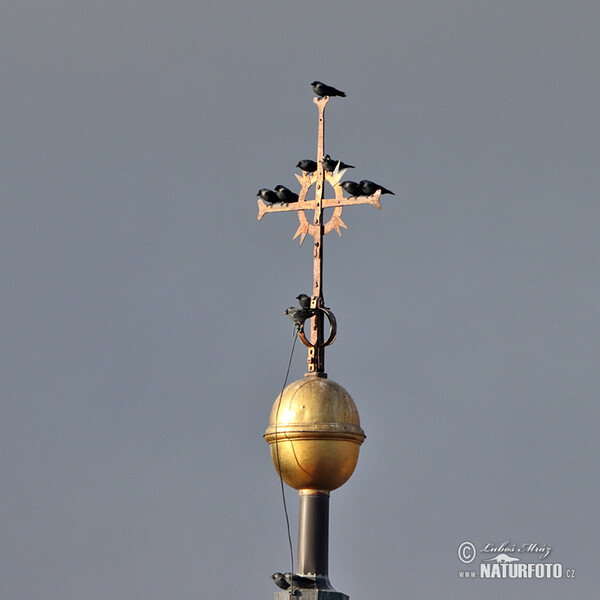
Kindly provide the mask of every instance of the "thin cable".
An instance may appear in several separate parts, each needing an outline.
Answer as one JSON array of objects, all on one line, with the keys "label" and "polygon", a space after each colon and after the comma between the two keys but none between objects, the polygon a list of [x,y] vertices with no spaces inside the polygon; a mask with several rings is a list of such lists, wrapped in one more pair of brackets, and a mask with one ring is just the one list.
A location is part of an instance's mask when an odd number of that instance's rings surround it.
[{"label": "thin cable", "polygon": [[291,561],[291,573],[294,573],[294,557],[289,518],[285,494],[284,483],[281,473],[281,465],[279,452],[278,435],[277,429],[279,412],[284,391],[286,387],[296,343],[298,336],[298,332],[295,327],[294,334],[294,338],[291,351],[286,373],[281,393],[279,399],[276,413],[275,426],[275,443],[278,472],[280,480],[282,498],[285,517],[287,530]]}]

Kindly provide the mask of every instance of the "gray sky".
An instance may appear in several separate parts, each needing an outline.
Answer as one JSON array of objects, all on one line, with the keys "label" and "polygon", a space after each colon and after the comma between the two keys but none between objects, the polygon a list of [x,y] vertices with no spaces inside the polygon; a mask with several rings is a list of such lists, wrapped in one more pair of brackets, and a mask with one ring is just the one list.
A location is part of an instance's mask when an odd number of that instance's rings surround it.
[{"label": "gray sky", "polygon": [[[23,0],[0,7],[0,99],[2,216],[0,220],[2,359],[0,596],[5,600],[189,600],[201,598],[273,598],[272,572],[290,570],[279,484],[262,435],[284,377],[293,336],[283,310],[312,285],[311,243],[297,248],[295,215],[274,215],[257,222],[256,189],[282,184],[297,189],[294,166],[299,159],[316,157],[316,112],[309,83],[318,78],[348,92],[348,98],[331,100],[326,110],[326,151],[354,165],[356,179],[370,178],[395,191],[379,212],[368,206],[345,209],[347,232],[326,237],[325,298],[338,317],[339,337],[327,354],[328,376],[346,387],[358,405],[367,438],[354,476],[331,500],[330,575],[333,586],[356,600],[397,595],[413,598],[592,598],[600,582],[597,566],[600,354],[599,278],[600,3],[590,0],[240,2]],[[575,581],[459,581],[457,547],[467,539],[476,545],[535,542],[553,547],[549,560],[577,570]],[[298,345],[290,380],[304,376],[306,355]],[[291,489],[288,496],[295,538],[298,499]]]}]

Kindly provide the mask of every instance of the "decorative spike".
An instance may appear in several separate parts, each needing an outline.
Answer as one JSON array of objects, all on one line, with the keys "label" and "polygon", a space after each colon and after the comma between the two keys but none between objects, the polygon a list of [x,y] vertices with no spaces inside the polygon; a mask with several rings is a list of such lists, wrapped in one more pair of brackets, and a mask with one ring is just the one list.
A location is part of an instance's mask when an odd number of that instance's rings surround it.
[{"label": "decorative spike", "polygon": [[340,171],[339,170],[340,161],[339,160],[334,170],[332,173],[328,178],[329,183],[334,187],[340,182],[345,173],[347,169],[344,169]]},{"label": "decorative spike", "polygon": [[295,239],[299,236],[301,236],[299,245],[302,246],[302,245],[307,234],[309,229],[308,224],[309,223],[301,223],[298,229],[293,237],[293,239]]},{"label": "decorative spike", "polygon": [[340,217],[334,215],[332,219],[333,228],[335,229],[341,239],[342,235],[340,230],[340,226],[346,229],[348,229],[348,228]]}]

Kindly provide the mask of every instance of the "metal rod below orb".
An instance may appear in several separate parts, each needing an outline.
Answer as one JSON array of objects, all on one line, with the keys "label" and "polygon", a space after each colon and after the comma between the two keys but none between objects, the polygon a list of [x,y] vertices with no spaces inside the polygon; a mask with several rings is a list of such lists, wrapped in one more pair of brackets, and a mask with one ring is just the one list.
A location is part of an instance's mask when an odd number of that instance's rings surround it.
[{"label": "metal rod below orb", "polygon": [[318,492],[311,490],[301,490],[299,494],[299,517],[297,574],[307,576],[316,576],[318,581],[318,589],[332,589],[329,583],[328,574],[329,510],[329,494],[325,492]]}]

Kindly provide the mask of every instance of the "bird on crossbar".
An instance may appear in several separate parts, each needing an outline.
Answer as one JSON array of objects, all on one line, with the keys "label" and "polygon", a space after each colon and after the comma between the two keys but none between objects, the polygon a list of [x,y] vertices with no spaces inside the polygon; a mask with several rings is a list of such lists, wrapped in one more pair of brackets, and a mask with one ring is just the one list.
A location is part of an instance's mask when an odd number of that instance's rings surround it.
[{"label": "bird on crossbar", "polygon": [[343,162],[332,159],[328,153],[322,158],[322,163],[325,170],[329,172],[333,172],[338,164],[339,162],[339,170],[351,168],[355,168],[354,166],[347,164]]},{"label": "bird on crossbar", "polygon": [[269,204],[276,204],[282,202],[277,196],[276,192],[266,188],[262,188],[257,192],[257,196],[261,198],[265,202]]},{"label": "bird on crossbar", "polygon": [[387,189],[380,185],[368,180],[362,180],[358,183],[364,195],[369,196],[375,194],[377,190],[381,190],[381,194],[388,194],[395,195],[394,192]]},{"label": "bird on crossbar", "polygon": [[312,173],[316,172],[318,167],[317,162],[309,159],[305,159],[299,161],[296,166],[298,168],[307,173]]},{"label": "bird on crossbar", "polygon": [[349,180],[341,182],[341,186],[351,197],[355,197],[363,195],[362,188],[357,182]]},{"label": "bird on crossbar", "polygon": [[299,196],[295,193],[290,190],[286,187],[282,185],[277,185],[274,189],[277,196],[280,202],[288,204],[291,203],[298,202]]}]

